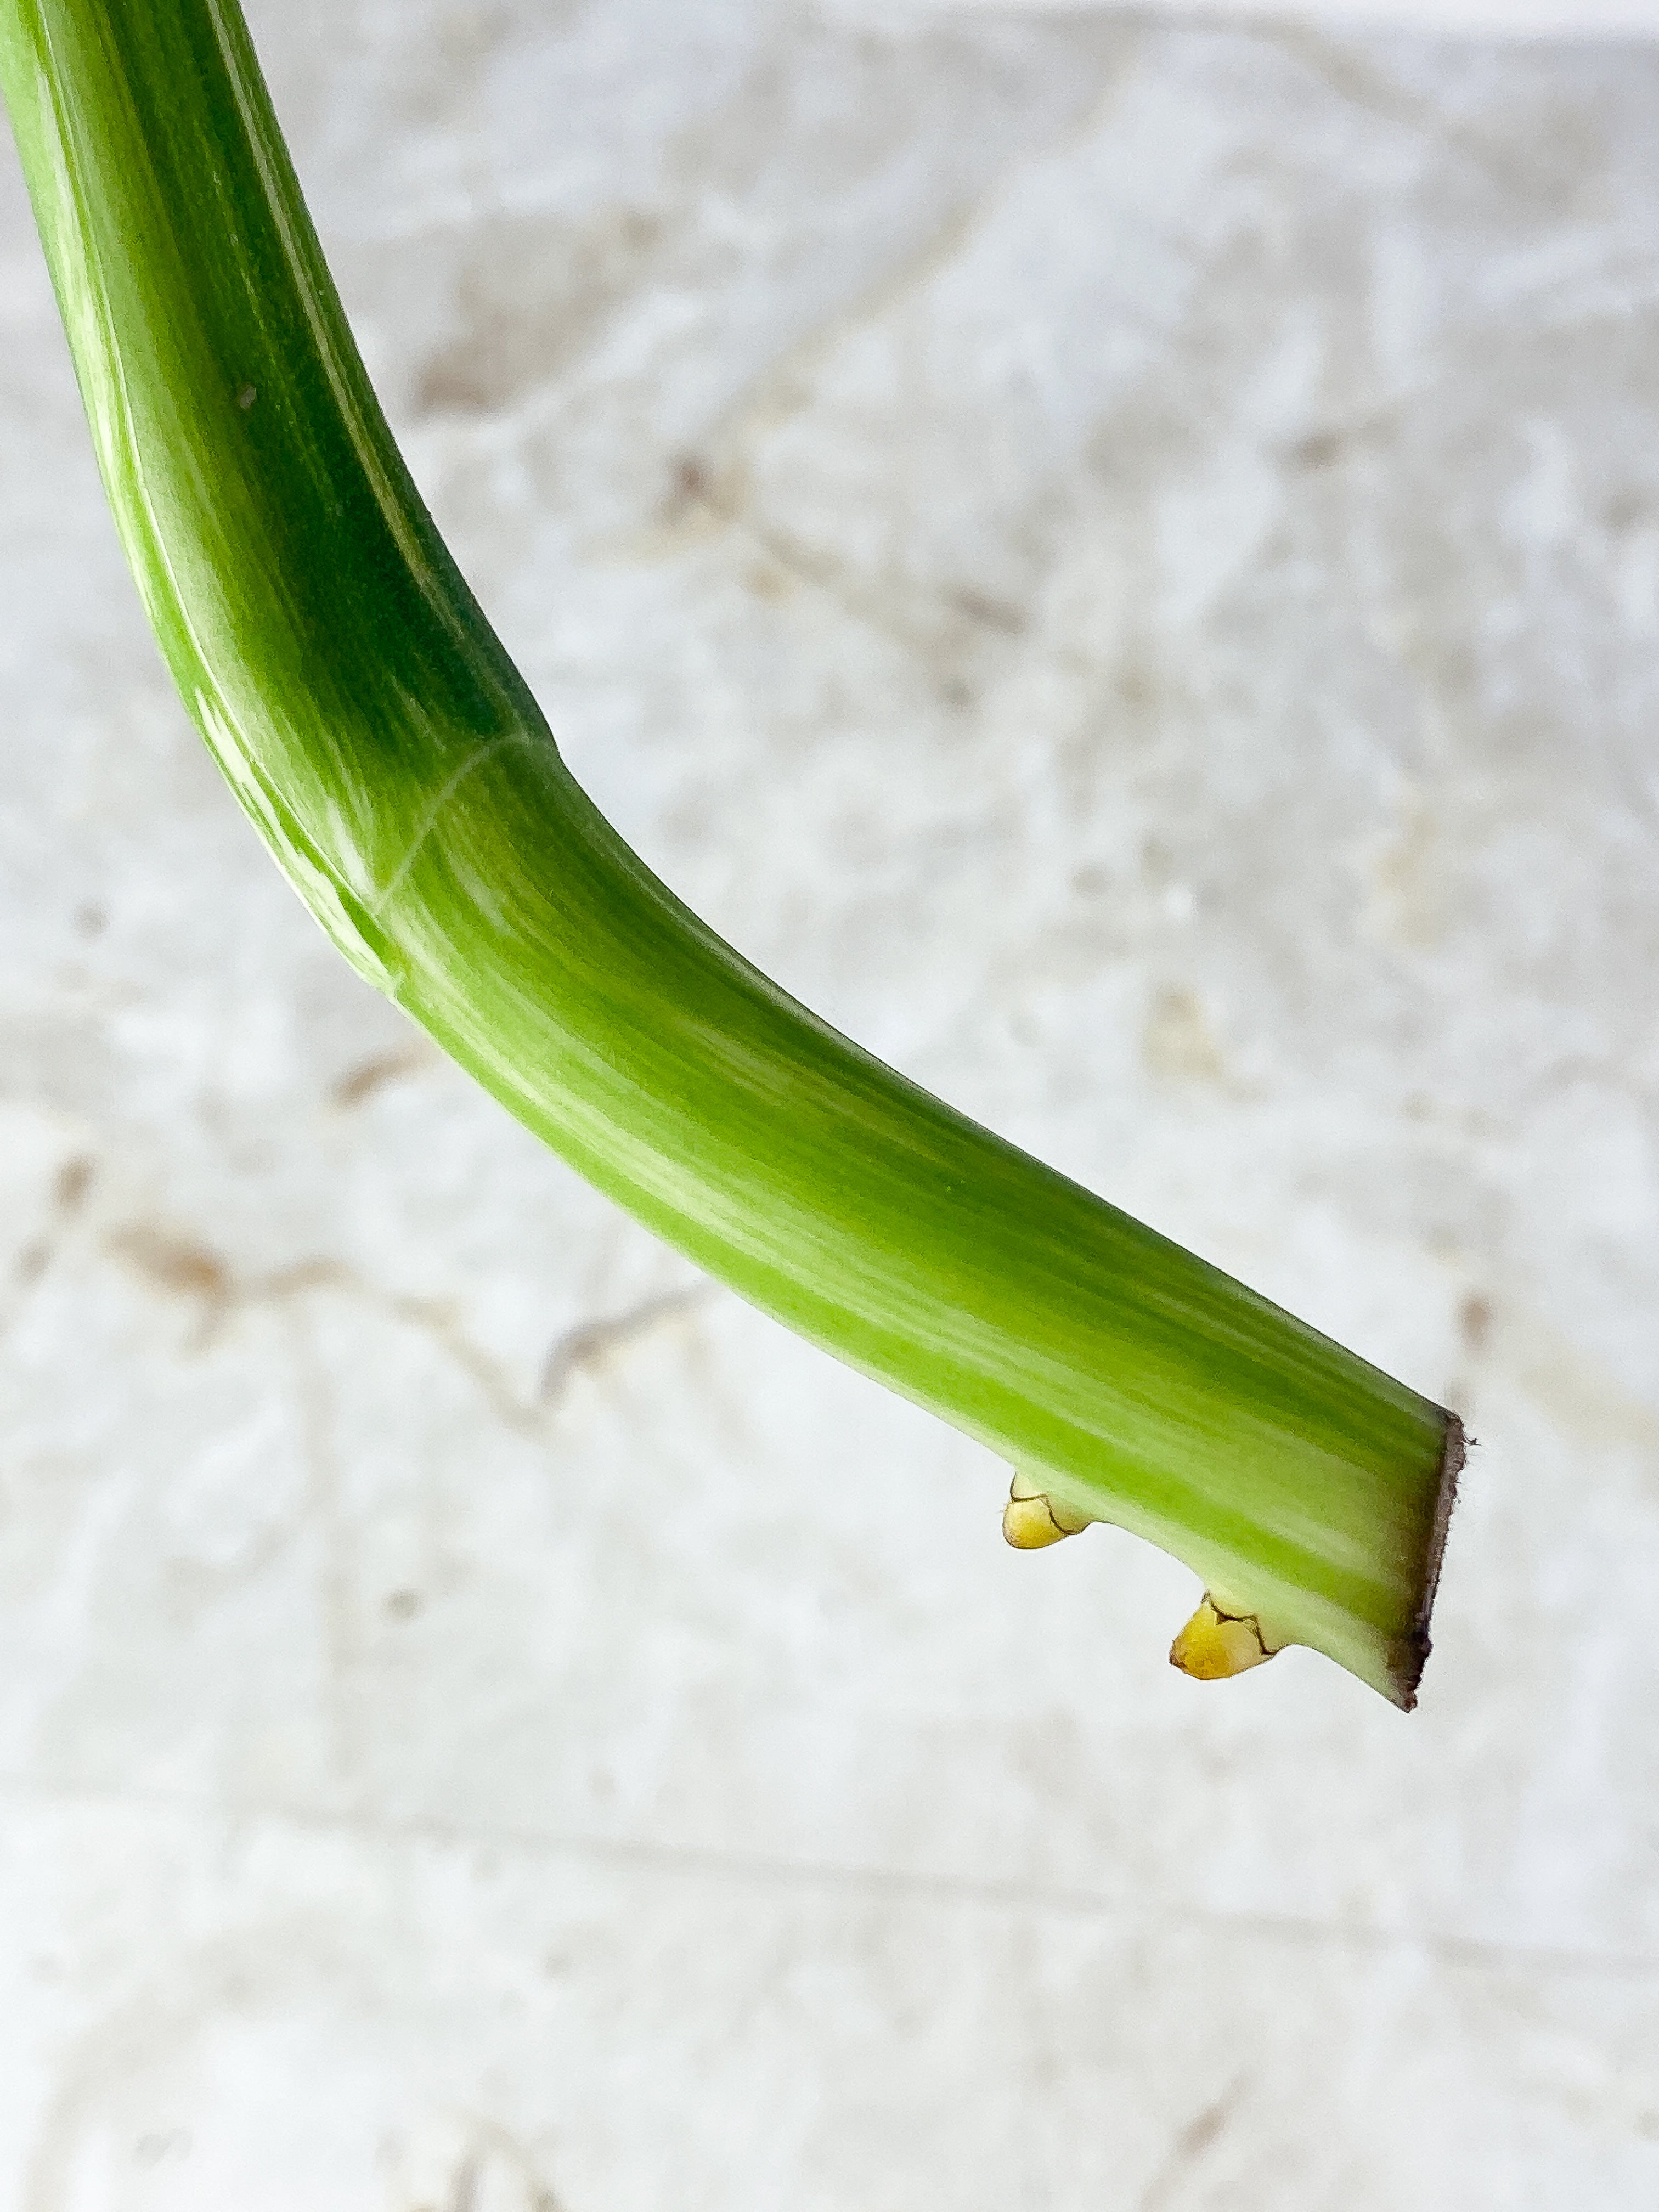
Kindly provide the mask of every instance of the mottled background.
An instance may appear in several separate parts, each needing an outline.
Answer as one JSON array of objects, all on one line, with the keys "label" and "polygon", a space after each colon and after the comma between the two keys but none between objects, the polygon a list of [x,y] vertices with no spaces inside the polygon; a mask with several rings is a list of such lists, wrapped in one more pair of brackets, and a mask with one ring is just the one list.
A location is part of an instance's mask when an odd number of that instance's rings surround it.
[{"label": "mottled background", "polygon": [[1659,42],[1494,43],[1411,33],[1057,9],[738,0],[260,0],[249,11],[349,308],[419,480],[592,790],[668,880],[763,967],[909,1073],[1467,1413],[1481,1441],[1454,1531],[1424,1707],[1410,1722],[1310,1654],[1208,1691],[1165,1666],[1192,1578],[1115,1534],[1018,1557],[998,1535],[1006,1469],[713,1290],[580,1187],[347,971],[265,860],[170,694],[115,546],[10,150],[0,168],[0,2203],[36,2212],[1536,2212],[1659,2203]]}]

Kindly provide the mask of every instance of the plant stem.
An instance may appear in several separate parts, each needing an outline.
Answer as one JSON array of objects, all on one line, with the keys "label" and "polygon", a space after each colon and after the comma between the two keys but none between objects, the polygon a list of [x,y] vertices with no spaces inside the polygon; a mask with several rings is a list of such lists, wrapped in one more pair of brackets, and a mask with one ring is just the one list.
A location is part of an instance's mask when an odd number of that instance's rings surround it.
[{"label": "plant stem", "polygon": [[376,404],[316,240],[236,0],[0,0],[0,70],[110,501],[149,615],[185,703],[241,803],[301,896],[346,957],[565,1158],[653,1230],[766,1311],[984,1442],[1068,1520],[1109,1519],[1174,1553],[1285,1640],[1317,1647],[1404,1707],[1413,1702],[1462,1433],[1454,1418],[1206,1264],[927,1096],[791,1000],[690,913],[627,848],[570,778],[538,708],[438,537]]}]

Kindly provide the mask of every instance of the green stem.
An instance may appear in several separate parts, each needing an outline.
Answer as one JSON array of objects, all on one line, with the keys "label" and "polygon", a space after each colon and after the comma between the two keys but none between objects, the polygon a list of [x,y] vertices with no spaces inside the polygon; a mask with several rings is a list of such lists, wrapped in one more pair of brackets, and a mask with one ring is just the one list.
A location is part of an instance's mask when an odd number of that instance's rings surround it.
[{"label": "green stem", "polygon": [[185,702],[246,812],[341,951],[565,1158],[655,1231],[766,1311],[984,1442],[1072,1514],[1113,1521],[1170,1550],[1290,1639],[1318,1647],[1404,1706],[1420,1674],[1458,1431],[1452,1417],[1173,1244],[948,1109],[825,1026],[726,946],[640,863],[571,780],[535,704],[441,542],[376,404],[313,230],[236,0],[0,0],[0,71],[111,502],[149,617]]}]

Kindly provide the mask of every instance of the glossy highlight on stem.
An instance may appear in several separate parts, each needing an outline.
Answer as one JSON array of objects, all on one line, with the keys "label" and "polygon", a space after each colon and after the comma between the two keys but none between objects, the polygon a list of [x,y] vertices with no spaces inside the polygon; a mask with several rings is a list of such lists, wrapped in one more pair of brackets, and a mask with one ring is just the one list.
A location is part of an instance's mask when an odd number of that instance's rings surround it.
[{"label": "glossy highlight on stem", "polygon": [[1106,1519],[1168,1549],[1284,1638],[1318,1648],[1404,1707],[1414,1700],[1462,1438],[1455,1418],[906,1081],[793,1001],[690,914],[628,848],[570,777],[539,711],[449,556],[404,465],[353,345],[235,0],[0,0],[0,72],[111,503],[148,613],[185,702],[244,808],[307,905],[346,957],[576,1169],[710,1273],[825,1349],[937,1413],[1011,1462],[1059,1530]]}]

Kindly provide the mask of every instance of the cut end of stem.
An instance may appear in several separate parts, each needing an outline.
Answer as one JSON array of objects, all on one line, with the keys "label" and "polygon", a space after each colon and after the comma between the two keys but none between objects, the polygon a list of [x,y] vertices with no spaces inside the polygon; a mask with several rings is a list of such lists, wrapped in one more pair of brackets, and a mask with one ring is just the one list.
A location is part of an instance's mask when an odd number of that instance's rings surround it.
[{"label": "cut end of stem", "polygon": [[[1419,1594],[1409,1631],[1385,1646],[1386,1679],[1376,1683],[1402,1711],[1412,1711],[1431,1646],[1428,1628],[1441,1571],[1450,1517],[1456,1501],[1458,1479],[1467,1458],[1468,1440],[1460,1417],[1447,1411]],[[1273,1622],[1224,1594],[1209,1590],[1170,1650],[1171,1664],[1196,1680],[1224,1680],[1257,1667],[1297,1638],[1280,1632]]]},{"label": "cut end of stem", "polygon": [[1397,1667],[1398,1703],[1406,1712],[1415,1708],[1419,1685],[1431,1648],[1429,1626],[1439,1582],[1449,1523],[1458,1493],[1458,1479],[1467,1462],[1468,1439],[1459,1415],[1448,1412],[1437,1491],[1419,1600],[1409,1636],[1404,1641]]}]

